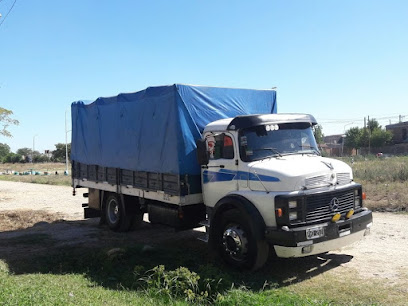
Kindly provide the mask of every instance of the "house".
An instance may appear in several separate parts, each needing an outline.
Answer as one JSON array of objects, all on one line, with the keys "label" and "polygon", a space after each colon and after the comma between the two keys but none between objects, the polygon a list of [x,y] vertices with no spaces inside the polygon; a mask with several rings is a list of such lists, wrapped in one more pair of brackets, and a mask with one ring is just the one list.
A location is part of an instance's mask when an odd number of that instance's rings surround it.
[{"label": "house", "polygon": [[408,141],[408,121],[404,122],[402,122],[394,124],[386,125],[386,130],[391,132],[393,135],[392,142],[395,144],[403,143],[407,143]]},{"label": "house", "polygon": [[341,156],[344,149],[343,141],[344,139],[343,134],[336,134],[338,135],[323,136],[324,146],[320,146],[322,151],[324,151],[327,155],[332,156]]},{"label": "house", "polygon": [[323,137],[324,145],[320,145],[320,149],[328,155],[331,156],[355,155],[356,155],[356,153],[354,149],[348,148],[344,146],[344,142],[345,136],[344,134],[335,134],[337,135],[333,135],[325,136]]}]

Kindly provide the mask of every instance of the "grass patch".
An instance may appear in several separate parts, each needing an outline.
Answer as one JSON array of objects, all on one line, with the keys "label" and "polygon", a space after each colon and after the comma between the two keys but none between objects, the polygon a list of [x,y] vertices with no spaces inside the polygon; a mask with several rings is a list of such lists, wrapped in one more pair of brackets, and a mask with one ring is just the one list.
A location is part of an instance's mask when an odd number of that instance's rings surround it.
[{"label": "grass patch", "polygon": [[374,211],[404,212],[408,212],[408,196],[406,193],[408,186],[408,156],[402,156],[379,158],[370,155],[366,157],[359,156],[355,157],[345,157],[339,159],[349,164],[352,167],[355,181],[361,183],[365,192],[367,193],[367,199],[364,204],[370,209]]},{"label": "grass patch", "polygon": [[363,188],[367,195],[367,198],[364,205],[370,209],[374,211],[385,212],[408,212],[408,195],[406,191],[408,188],[408,182],[377,183],[368,181],[359,181],[363,186]]},{"label": "grass patch", "polygon": [[54,244],[55,241],[51,239],[50,235],[46,234],[39,233],[37,234],[28,234],[2,240],[2,243],[4,243],[8,246],[25,245],[45,246],[45,245],[49,246],[53,244]]},{"label": "grass patch", "polygon": [[72,180],[70,176],[58,175],[59,176],[53,175],[42,176],[36,175],[0,175],[0,180],[6,181],[21,182],[28,183],[41,184],[54,185],[67,186],[71,186],[72,184]]},{"label": "grass patch", "polygon": [[291,286],[292,291],[300,296],[307,295],[313,301],[317,301],[321,299],[323,295],[325,299],[329,301],[331,305],[406,305],[406,298],[408,294],[407,286],[408,282],[395,284],[395,282],[388,283],[382,279],[371,279],[368,281],[358,276],[357,272],[350,271],[345,273],[340,274],[331,272],[319,275],[314,278],[309,279]]},{"label": "grass patch", "polygon": [[355,181],[360,180],[373,183],[381,183],[404,182],[408,181],[408,156],[400,156],[380,158],[376,158],[372,156],[366,157],[353,157],[339,158],[343,161],[349,164],[353,169]]},{"label": "grass patch", "polygon": [[[25,172],[29,172],[40,173],[39,175],[22,175],[6,174],[0,175],[0,180],[30,183],[41,184],[72,186],[72,180],[70,176],[63,175],[66,169],[65,164],[59,163],[38,163],[30,164],[0,164],[0,172],[5,173],[10,173],[15,171],[21,174]],[[47,172],[50,175],[43,175]],[[68,169],[71,169],[71,165],[69,165]],[[54,174],[58,171],[58,175]]]},{"label": "grass patch", "polygon": [[[279,260],[270,262],[263,270],[253,273],[231,270],[220,264],[210,264],[206,262],[208,255],[199,251],[176,246],[168,248],[155,248],[147,250],[141,245],[133,245],[127,247],[117,248],[113,251],[105,248],[60,249],[45,255],[31,257],[24,261],[18,260],[0,261],[0,304],[65,304],[70,303],[82,305],[97,304],[122,305],[135,304],[159,305],[170,304],[188,305],[192,304],[239,305],[360,305],[376,304],[404,305],[407,292],[407,284],[388,284],[378,280],[364,280],[355,273],[343,271],[340,278],[338,272],[328,268],[308,277],[302,277],[295,281],[281,281],[288,278],[292,279],[292,274],[301,275],[312,266],[321,267],[320,262],[312,258],[302,260],[298,264],[297,268],[293,268],[294,260]],[[329,259],[323,267],[331,266]]]},{"label": "grass patch", "polygon": [[45,222],[50,223],[61,220],[61,216],[55,213],[51,213],[44,211],[38,210],[34,211],[30,210],[17,210],[13,211],[4,211],[0,212],[0,231],[8,231],[19,230],[31,227],[40,222]]},{"label": "grass patch", "polygon": [[[64,163],[32,163],[34,164],[28,163],[3,163],[5,164],[0,164],[0,172],[4,172],[3,173],[7,172],[16,171],[21,173],[26,171],[30,171],[33,170],[37,172],[46,172],[55,173],[55,171],[58,171],[61,175],[66,169],[66,167]],[[71,165],[69,163],[68,169],[71,169]]]}]

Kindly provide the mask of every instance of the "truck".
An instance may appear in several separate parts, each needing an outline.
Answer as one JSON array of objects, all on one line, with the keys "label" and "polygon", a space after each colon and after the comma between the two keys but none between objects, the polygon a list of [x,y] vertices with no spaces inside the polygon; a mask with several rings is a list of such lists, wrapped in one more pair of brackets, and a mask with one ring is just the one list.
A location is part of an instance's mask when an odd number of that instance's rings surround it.
[{"label": "truck", "polygon": [[360,184],[354,181],[351,167],[339,160],[322,157],[314,136],[315,118],[308,114],[277,114],[276,91],[197,86],[175,84],[168,86],[149,87],[142,91],[98,99],[90,104],[80,101],[72,103],[72,136],[71,151],[73,188],[89,188],[84,196],[88,198],[88,203],[83,204],[85,218],[99,217],[113,231],[126,231],[138,228],[146,213],[151,224],[164,224],[176,230],[183,230],[206,226],[202,237],[224,262],[240,270],[257,270],[265,264],[270,253],[283,258],[310,256],[335,250],[360,240],[369,233],[372,225],[372,212],[363,206],[365,195]]}]

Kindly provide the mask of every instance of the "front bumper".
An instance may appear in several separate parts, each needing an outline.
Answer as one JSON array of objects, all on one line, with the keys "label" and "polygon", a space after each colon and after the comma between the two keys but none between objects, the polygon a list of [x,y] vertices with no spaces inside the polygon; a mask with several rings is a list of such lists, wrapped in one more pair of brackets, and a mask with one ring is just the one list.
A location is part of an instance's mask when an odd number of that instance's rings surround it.
[{"label": "front bumper", "polygon": [[[369,231],[372,224],[372,211],[366,210],[354,215],[349,219],[340,220],[336,222],[329,222],[296,228],[266,228],[265,239],[273,246],[278,257],[300,257],[319,254],[340,248],[355,242],[363,238]],[[306,234],[306,229],[315,227],[317,226],[324,227],[324,236],[314,239],[307,239]]]}]

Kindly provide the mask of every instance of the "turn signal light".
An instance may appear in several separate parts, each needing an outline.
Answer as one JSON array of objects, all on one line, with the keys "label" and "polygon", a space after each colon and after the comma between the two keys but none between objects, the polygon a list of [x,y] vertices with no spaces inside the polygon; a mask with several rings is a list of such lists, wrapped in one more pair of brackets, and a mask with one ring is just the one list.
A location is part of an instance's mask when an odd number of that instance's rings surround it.
[{"label": "turn signal light", "polygon": [[354,210],[352,209],[349,211],[348,212],[346,215],[346,219],[352,218],[350,217],[354,214]]},{"label": "turn signal light", "polygon": [[282,208],[278,208],[277,210],[276,208],[276,216],[280,218],[281,217],[283,216],[283,212]]},{"label": "turn signal light", "polygon": [[340,213],[336,213],[332,218],[331,220],[332,222],[336,222],[341,218],[341,214]]},{"label": "turn signal light", "polygon": [[366,200],[366,193],[364,192],[362,192],[362,199],[365,200]]}]

